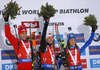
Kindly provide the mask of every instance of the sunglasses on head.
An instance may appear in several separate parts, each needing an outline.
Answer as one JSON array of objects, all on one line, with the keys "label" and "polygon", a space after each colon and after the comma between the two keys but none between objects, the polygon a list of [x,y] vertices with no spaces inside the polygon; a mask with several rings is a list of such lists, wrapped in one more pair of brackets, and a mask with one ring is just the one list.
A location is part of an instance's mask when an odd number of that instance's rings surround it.
[{"label": "sunglasses on head", "polygon": [[20,30],[25,29],[27,28],[25,27],[21,27]]},{"label": "sunglasses on head", "polygon": [[74,37],[74,35],[70,35],[70,37]]}]

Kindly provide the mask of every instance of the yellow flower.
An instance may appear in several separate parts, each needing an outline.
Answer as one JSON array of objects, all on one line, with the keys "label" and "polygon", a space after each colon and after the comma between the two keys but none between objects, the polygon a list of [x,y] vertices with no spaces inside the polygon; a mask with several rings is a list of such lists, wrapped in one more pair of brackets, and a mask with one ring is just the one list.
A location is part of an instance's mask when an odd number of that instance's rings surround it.
[{"label": "yellow flower", "polygon": [[85,22],[85,20],[82,21]]},{"label": "yellow flower", "polygon": [[12,2],[11,2],[12,4],[14,3]]},{"label": "yellow flower", "polygon": [[40,11],[43,12],[43,10]]},{"label": "yellow flower", "polygon": [[9,3],[5,4],[8,5],[8,4]]},{"label": "yellow flower", "polygon": [[41,9],[43,6],[42,4]]},{"label": "yellow flower", "polygon": [[46,8],[45,11],[47,11]]}]

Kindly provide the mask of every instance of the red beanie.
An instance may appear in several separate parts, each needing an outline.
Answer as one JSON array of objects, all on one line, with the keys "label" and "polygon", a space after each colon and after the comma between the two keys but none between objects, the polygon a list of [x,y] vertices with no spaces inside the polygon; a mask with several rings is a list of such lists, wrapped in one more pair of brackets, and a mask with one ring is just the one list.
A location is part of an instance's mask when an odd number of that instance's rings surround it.
[{"label": "red beanie", "polygon": [[19,25],[18,28],[18,36],[20,33],[27,32],[27,30],[25,26],[23,25]]}]

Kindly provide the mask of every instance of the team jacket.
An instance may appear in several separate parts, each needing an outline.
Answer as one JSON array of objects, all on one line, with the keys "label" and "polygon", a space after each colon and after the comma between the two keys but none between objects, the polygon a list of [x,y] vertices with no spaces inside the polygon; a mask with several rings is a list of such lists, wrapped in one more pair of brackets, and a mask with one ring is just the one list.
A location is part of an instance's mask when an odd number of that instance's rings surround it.
[{"label": "team jacket", "polygon": [[[94,32],[92,32],[90,37],[88,41],[86,41],[84,45],[80,48],[78,47],[76,48],[77,50],[77,63],[76,61],[77,65],[81,65],[81,62],[80,55],[85,49],[87,47],[91,44],[92,41],[94,36]],[[66,53],[70,56],[68,57],[70,66],[74,66],[74,63],[71,57],[71,56],[68,51],[68,48],[66,46]],[[69,50],[71,51],[72,54],[74,58],[75,56],[75,48],[73,48]]]},{"label": "team jacket", "polygon": [[[30,61],[26,61],[27,55],[26,57],[27,54],[24,47],[23,46],[23,45],[20,39],[19,38],[15,38],[14,35],[11,34],[10,29],[9,23],[6,23],[5,26],[5,34],[9,41],[12,45],[14,49],[16,55],[18,59],[18,63],[17,66],[18,70],[22,69],[27,70],[33,69],[32,68],[32,63],[30,59]],[[29,48],[30,42],[27,40],[24,41],[24,42],[26,46],[26,48]],[[18,41],[20,41],[19,50],[18,47]],[[29,53],[31,57],[31,50]],[[22,59],[23,59],[23,60],[22,61]]]},{"label": "team jacket", "polygon": [[55,58],[54,51],[52,47],[48,46],[46,49],[46,52],[44,53],[41,52],[41,63],[44,64],[53,64],[53,61],[55,64]]}]

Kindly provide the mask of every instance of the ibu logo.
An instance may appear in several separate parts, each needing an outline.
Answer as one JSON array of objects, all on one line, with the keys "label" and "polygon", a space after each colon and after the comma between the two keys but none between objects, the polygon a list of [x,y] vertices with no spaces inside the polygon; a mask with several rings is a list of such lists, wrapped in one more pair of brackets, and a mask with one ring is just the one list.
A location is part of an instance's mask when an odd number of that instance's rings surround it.
[{"label": "ibu logo", "polygon": [[90,59],[90,67],[93,68],[100,68],[100,58],[96,58],[94,59]]}]

